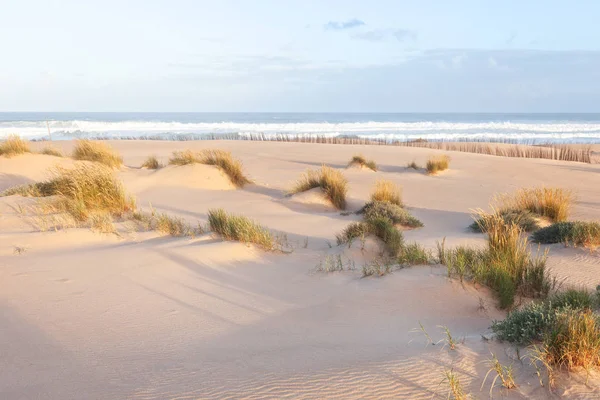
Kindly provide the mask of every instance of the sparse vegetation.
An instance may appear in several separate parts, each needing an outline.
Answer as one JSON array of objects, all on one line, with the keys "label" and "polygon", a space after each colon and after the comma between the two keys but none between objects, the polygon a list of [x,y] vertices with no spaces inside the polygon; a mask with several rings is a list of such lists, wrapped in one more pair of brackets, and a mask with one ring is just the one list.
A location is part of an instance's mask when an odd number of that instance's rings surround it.
[{"label": "sparse vegetation", "polygon": [[17,155],[31,152],[29,146],[28,142],[22,139],[16,135],[9,135],[4,141],[0,142],[0,156],[11,157]]},{"label": "sparse vegetation", "polygon": [[398,224],[406,227],[417,228],[423,226],[422,222],[413,216],[405,209],[398,206],[398,205],[386,202],[377,201],[373,201],[366,204],[358,213],[364,214],[364,219],[367,220],[379,217],[384,217],[390,219],[393,224]]},{"label": "sparse vegetation", "polygon": [[304,173],[289,193],[294,194],[310,190],[318,187],[322,189],[326,196],[337,209],[344,210],[346,207],[346,196],[348,188],[348,184],[346,179],[342,173],[330,167],[323,165],[320,170],[309,170]]},{"label": "sparse vegetation", "polygon": [[421,168],[413,159],[413,161],[407,164],[407,168],[417,170],[421,169]]},{"label": "sparse vegetation", "polygon": [[448,169],[450,161],[450,157],[446,155],[441,155],[443,156],[438,156],[429,158],[426,165],[426,169],[428,174],[435,174],[444,170]]},{"label": "sparse vegetation", "polygon": [[196,153],[189,150],[174,152],[169,161],[170,165],[186,165],[196,163],[215,166],[225,174],[236,187],[242,187],[247,184],[251,183],[251,180],[244,175],[242,163],[233,157],[229,151],[206,149]]},{"label": "sparse vegetation", "polygon": [[488,362],[490,367],[486,375],[482,384],[482,389],[488,377],[491,372],[495,372],[496,376],[493,380],[490,389],[490,397],[492,396],[492,392],[497,380],[500,379],[504,388],[508,389],[512,389],[516,387],[512,365],[506,366],[501,364],[495,354],[492,353],[492,358]]},{"label": "sparse vegetation", "polygon": [[371,263],[363,265],[362,270],[362,277],[375,276],[383,276],[388,274],[392,272],[393,266],[388,259],[374,259]]},{"label": "sparse vegetation", "polygon": [[374,160],[368,160],[362,155],[355,155],[351,160],[348,165],[348,167],[352,166],[357,165],[361,167],[371,169],[371,170],[376,172],[378,170],[377,165]]},{"label": "sparse vegetation", "polygon": [[58,157],[63,157],[63,154],[59,150],[55,148],[50,146],[45,146],[40,152],[40,154],[48,155]]},{"label": "sparse vegetation", "polygon": [[540,187],[536,188],[524,188],[511,195],[502,195],[496,201],[498,204],[498,209],[502,212],[519,212],[528,211],[536,215],[547,218],[554,222],[558,222],[565,221],[568,217],[573,199],[573,194],[571,191],[559,188]]},{"label": "sparse vegetation", "polygon": [[378,180],[373,191],[371,195],[371,202],[385,202],[397,205],[397,206],[402,207],[403,205],[401,197],[401,188],[393,182],[385,180]]},{"label": "sparse vegetation", "polygon": [[564,243],[567,245],[579,246],[591,248],[596,248],[600,246],[600,223],[595,222],[571,221],[567,222],[558,222],[534,232],[532,236],[532,240],[537,243],[551,244],[554,243]]},{"label": "sparse vegetation", "polygon": [[417,243],[412,243],[410,244],[406,244],[400,249],[397,260],[399,265],[425,265],[429,263],[431,259],[431,254],[424,247]]},{"label": "sparse vegetation", "polygon": [[208,221],[211,230],[220,235],[227,240],[239,241],[245,243],[252,243],[257,245],[266,250],[273,250],[276,241],[270,231],[247,217],[229,214],[222,209],[213,209],[208,211]]},{"label": "sparse vegetation", "polygon": [[162,165],[158,160],[156,156],[152,155],[147,158],[141,166],[142,168],[153,169],[157,169],[162,168]]},{"label": "sparse vegetation", "polygon": [[[507,224],[516,224],[525,232],[530,232],[540,228],[535,215],[529,211],[525,210],[514,210],[506,209],[499,211],[493,211]],[[470,229],[476,232],[487,232],[487,228],[485,224],[488,218],[479,217],[470,225]],[[483,212],[479,211],[479,215],[483,214]]]},{"label": "sparse vegetation", "polygon": [[87,140],[77,140],[72,155],[73,158],[77,160],[82,160],[96,162],[103,164],[111,168],[118,168],[122,165],[123,161],[121,156],[115,152],[116,151],[106,143],[98,142]]},{"label": "sparse vegetation", "polygon": [[458,376],[453,369],[444,369],[444,380],[441,382],[447,382],[449,388],[448,395],[448,399],[459,400],[468,400],[469,396],[465,392]]},{"label": "sparse vegetation", "polygon": [[552,287],[552,283],[546,271],[546,254],[531,257],[527,239],[521,237],[521,229],[514,223],[507,224],[499,214],[486,214],[479,216],[484,219],[488,236],[486,249],[479,250],[462,247],[450,250],[446,250],[443,243],[438,246],[438,254],[441,263],[447,266],[449,275],[487,285],[494,290],[498,298],[500,308],[506,309],[511,307],[517,294],[530,297],[546,297]]}]

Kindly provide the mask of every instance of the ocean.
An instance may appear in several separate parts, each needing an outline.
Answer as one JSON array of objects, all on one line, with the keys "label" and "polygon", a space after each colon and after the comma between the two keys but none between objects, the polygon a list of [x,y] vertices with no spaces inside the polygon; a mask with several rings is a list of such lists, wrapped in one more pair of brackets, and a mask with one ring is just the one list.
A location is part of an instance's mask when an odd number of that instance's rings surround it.
[{"label": "ocean", "polygon": [[430,141],[492,141],[522,143],[600,143],[600,114],[566,114],[438,113],[230,113],[104,112],[100,113],[78,112],[0,112],[0,139],[12,134],[33,140],[39,139],[66,140],[76,138],[131,139],[159,139],[176,140],[199,139],[218,136],[230,138],[293,136],[317,136],[321,137],[344,136],[393,140],[405,140],[426,139]]}]

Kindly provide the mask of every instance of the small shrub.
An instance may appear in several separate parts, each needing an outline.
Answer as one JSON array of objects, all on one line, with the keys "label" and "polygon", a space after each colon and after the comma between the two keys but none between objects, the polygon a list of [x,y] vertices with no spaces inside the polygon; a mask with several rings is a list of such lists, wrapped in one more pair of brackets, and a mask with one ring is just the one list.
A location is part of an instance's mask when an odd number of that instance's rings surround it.
[{"label": "small shrub", "polygon": [[534,341],[541,340],[544,333],[547,329],[554,322],[555,316],[555,310],[550,307],[549,303],[545,302],[543,303],[531,303],[520,309],[510,312],[504,320],[493,322],[492,328],[498,339],[521,345],[526,345]]},{"label": "small shrub", "polygon": [[[503,220],[505,224],[515,224],[519,226],[519,228],[525,232],[530,232],[539,228],[538,222],[534,214],[526,210],[501,210],[499,211],[495,211]],[[487,219],[485,215],[481,215],[470,225],[470,229],[476,232],[487,232],[486,223]]]},{"label": "small shrub", "polygon": [[422,222],[413,216],[406,210],[395,204],[387,202],[373,201],[366,204],[358,213],[363,213],[365,219],[373,219],[379,217],[384,217],[390,219],[393,224],[398,224],[407,227],[417,228],[423,226]]},{"label": "small shrub", "polygon": [[152,169],[158,169],[162,167],[156,156],[149,156],[144,162],[141,167],[143,168]]},{"label": "small shrub", "polygon": [[348,165],[348,167],[355,165],[368,168],[376,172],[378,170],[377,165],[374,160],[368,160],[362,155],[355,155],[351,160]]},{"label": "small shrub", "polygon": [[9,135],[4,141],[0,142],[0,156],[11,157],[17,155],[31,152],[29,146],[28,142],[22,139],[16,135]]},{"label": "small shrub", "polygon": [[407,168],[417,170],[419,170],[421,168],[413,159],[413,161],[407,164]]},{"label": "small shrub", "polygon": [[101,163],[111,168],[119,168],[123,162],[122,157],[115,152],[108,144],[100,142],[95,142],[88,140],[77,140],[73,152],[72,157],[77,160],[83,160]]},{"label": "small shrub", "polygon": [[342,173],[330,167],[323,165],[320,170],[309,170],[304,173],[289,193],[294,194],[306,191],[319,187],[323,190],[326,196],[337,209],[344,210],[346,207],[346,196],[348,188],[348,184],[346,179]]},{"label": "small shrub", "polygon": [[229,214],[222,209],[213,209],[208,211],[208,221],[211,230],[221,235],[224,239],[228,240],[239,241],[245,243],[253,243],[267,250],[273,249],[275,242],[273,235],[265,228],[247,217]]},{"label": "small shrub", "polygon": [[450,159],[446,154],[441,156],[433,157],[429,158],[426,165],[426,169],[429,174],[435,174],[438,172],[443,171],[449,168]]},{"label": "small shrub", "polygon": [[540,188],[520,189],[515,194],[502,196],[497,200],[500,204],[500,209],[507,210],[521,210],[530,212],[540,216],[546,217],[555,222],[565,221],[568,217],[573,199],[573,194],[571,191],[559,188],[538,187]]},{"label": "small shrub", "polygon": [[63,154],[59,150],[55,148],[50,146],[45,146],[40,152],[40,154],[48,155],[58,157],[63,157]]},{"label": "small shrub", "polygon": [[402,207],[403,205],[401,197],[401,188],[393,182],[384,180],[378,180],[376,183],[375,188],[371,195],[371,201],[376,202],[387,202]]},{"label": "small shrub", "polygon": [[594,248],[600,246],[600,224],[596,222],[590,222],[576,221],[572,222],[558,222],[534,232],[532,236],[532,240],[537,243],[551,244],[554,243],[561,243],[570,244],[574,246],[580,246]]}]

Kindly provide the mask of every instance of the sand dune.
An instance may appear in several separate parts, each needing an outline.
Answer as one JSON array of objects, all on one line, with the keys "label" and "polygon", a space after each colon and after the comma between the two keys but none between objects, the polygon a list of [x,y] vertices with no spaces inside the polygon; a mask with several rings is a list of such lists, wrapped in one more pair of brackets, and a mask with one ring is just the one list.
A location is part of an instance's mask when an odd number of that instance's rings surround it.
[{"label": "sand dune", "polygon": [[[494,194],[544,184],[572,189],[577,193],[572,219],[593,220],[600,219],[600,164],[585,164],[448,152],[452,158],[450,170],[434,177],[405,167],[411,160],[423,165],[428,157],[442,152],[420,148],[257,142],[169,142],[119,141],[110,143],[124,156],[125,167],[118,174],[142,208],[151,207],[194,223],[206,223],[208,209],[221,208],[250,217],[288,240],[292,253],[265,252],[239,243],[225,242],[210,233],[195,237],[171,238],[152,232],[120,231],[121,236],[98,234],[84,228],[39,232],[24,211],[36,201],[16,196],[0,198],[0,341],[3,345],[0,380],[0,397],[10,399],[68,399],[89,398],[118,399],[282,399],[355,398],[426,399],[447,397],[447,384],[442,383],[444,370],[453,368],[467,390],[477,398],[488,398],[492,378],[481,388],[491,351],[504,363],[515,365],[518,388],[510,391],[494,388],[494,398],[523,399],[569,398],[578,399],[600,398],[600,376],[595,372],[586,386],[583,374],[561,375],[554,395],[540,386],[535,371],[527,362],[519,362],[512,346],[487,339],[492,320],[503,318],[488,290],[448,280],[444,267],[434,265],[406,268],[380,278],[361,278],[361,265],[372,261],[383,249],[373,238],[336,247],[335,235],[359,216],[333,210],[317,189],[287,198],[284,193],[304,170],[326,164],[342,170],[352,155],[359,152],[378,163],[381,171],[368,173],[353,168],[343,171],[349,181],[349,211],[364,205],[377,179],[387,179],[402,186],[403,200],[425,227],[404,232],[406,242],[416,241],[433,250],[437,241],[447,238],[445,243],[483,245],[485,235],[469,232],[472,208],[486,208]],[[236,190],[217,168],[201,165],[169,167],[154,171],[138,169],[147,155],[155,154],[164,161],[173,150],[223,148],[240,158],[255,184]],[[549,247],[549,267],[565,285],[593,287],[600,283],[600,257],[588,250],[553,245]],[[57,163],[68,166],[73,160],[32,154],[0,159],[0,189],[46,178],[46,170]],[[339,257],[347,270],[329,274],[316,271],[323,259]],[[454,351],[444,345],[441,326],[447,326],[459,343]],[[430,345],[418,325],[423,326],[437,345]],[[66,151],[73,143],[56,143]]]}]

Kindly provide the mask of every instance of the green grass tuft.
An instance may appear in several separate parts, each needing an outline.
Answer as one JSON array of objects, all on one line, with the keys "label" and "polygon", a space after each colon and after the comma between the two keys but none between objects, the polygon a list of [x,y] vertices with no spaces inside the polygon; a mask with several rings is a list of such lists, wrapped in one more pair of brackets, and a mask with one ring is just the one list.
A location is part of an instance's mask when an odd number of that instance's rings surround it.
[{"label": "green grass tuft", "polygon": [[398,224],[407,227],[415,228],[422,227],[423,223],[413,216],[405,209],[393,203],[377,201],[373,201],[366,204],[358,213],[363,213],[366,220],[373,219],[379,217],[384,217],[390,219],[393,224]]},{"label": "green grass tuft", "polygon": [[348,189],[348,182],[342,173],[330,167],[324,165],[318,170],[307,170],[296,183],[289,194],[294,194],[304,192],[316,188],[321,188],[324,192],[326,196],[337,209],[342,210],[346,209],[346,197]]},{"label": "green grass tuft", "polygon": [[593,248],[600,246],[600,223],[594,222],[572,221],[574,222],[558,222],[534,232],[532,236],[532,240],[537,243],[549,244],[556,243],[563,243],[578,246]]},{"label": "green grass tuft", "polygon": [[213,209],[208,211],[208,221],[211,230],[217,233],[227,240],[238,241],[245,243],[252,243],[257,245],[266,250],[272,250],[275,245],[275,240],[270,231],[247,217],[229,214],[222,209]]}]

